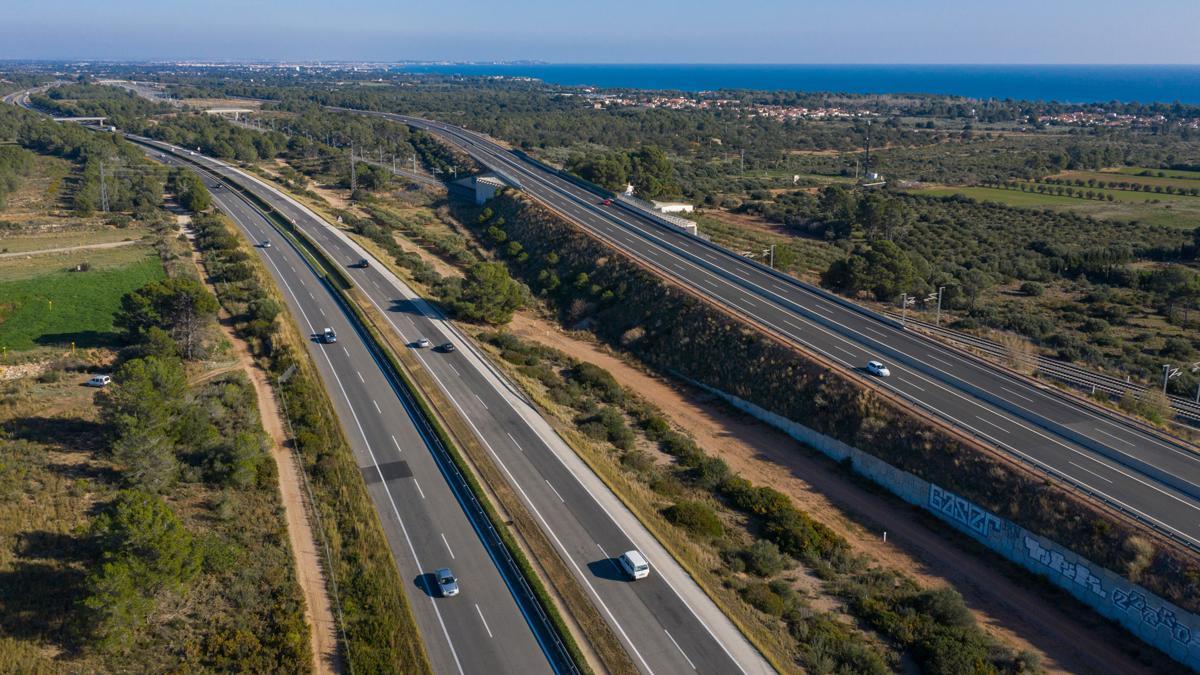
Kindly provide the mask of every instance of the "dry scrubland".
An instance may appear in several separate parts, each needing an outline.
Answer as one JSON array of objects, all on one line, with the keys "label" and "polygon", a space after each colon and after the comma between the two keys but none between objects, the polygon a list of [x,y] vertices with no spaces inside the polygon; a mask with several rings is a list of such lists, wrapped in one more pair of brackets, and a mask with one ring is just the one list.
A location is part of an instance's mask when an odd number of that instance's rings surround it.
[{"label": "dry scrubland", "polygon": [[[123,294],[188,268],[187,252],[164,216],[146,224],[121,222],[121,226],[56,213],[52,202],[35,211],[30,200],[16,202],[24,212],[0,211],[0,220],[33,227],[8,227],[0,244],[28,250],[124,240],[126,231],[145,242],[86,254],[87,271],[67,272],[77,258],[55,254],[0,259],[0,292],[8,312],[0,315],[0,335],[12,345],[8,360],[33,361],[35,374],[0,382],[0,542],[0,671],[23,672],[160,671],[170,669],[271,669],[285,663],[288,671],[302,671],[310,666],[300,597],[280,517],[273,464],[259,464],[250,483],[234,486],[213,480],[202,457],[181,454],[178,480],[164,498],[137,491],[133,470],[112,450],[113,430],[97,404],[96,390],[81,385],[91,373],[109,368],[125,338],[112,325]],[[136,502],[156,512],[180,556],[179,581],[167,581],[151,595],[128,606],[117,587],[104,587],[102,566],[127,563],[106,547],[117,531],[105,519]],[[187,364],[185,402],[201,415],[195,420],[231,437],[263,438],[252,387],[217,340],[203,359]],[[102,607],[127,607],[137,624],[96,612]],[[78,346],[74,357],[66,354],[71,340]],[[114,598],[95,606],[96,597]]]}]

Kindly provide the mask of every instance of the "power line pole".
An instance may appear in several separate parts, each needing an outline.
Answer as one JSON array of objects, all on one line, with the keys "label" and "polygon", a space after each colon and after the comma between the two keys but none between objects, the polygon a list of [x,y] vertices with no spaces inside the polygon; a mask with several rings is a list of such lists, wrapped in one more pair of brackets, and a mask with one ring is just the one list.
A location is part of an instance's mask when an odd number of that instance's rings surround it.
[{"label": "power line pole", "polygon": [[103,212],[107,213],[109,209],[108,193],[107,188],[105,170],[105,163],[102,159],[100,162],[100,187],[101,207]]},{"label": "power line pole", "polygon": [[354,154],[354,148],[352,143],[350,150],[350,186],[351,196],[356,190],[356,170]]},{"label": "power line pole", "polygon": [[866,119],[866,151],[863,171],[864,179],[870,180],[870,156],[871,138],[870,134],[871,124],[871,119]]}]

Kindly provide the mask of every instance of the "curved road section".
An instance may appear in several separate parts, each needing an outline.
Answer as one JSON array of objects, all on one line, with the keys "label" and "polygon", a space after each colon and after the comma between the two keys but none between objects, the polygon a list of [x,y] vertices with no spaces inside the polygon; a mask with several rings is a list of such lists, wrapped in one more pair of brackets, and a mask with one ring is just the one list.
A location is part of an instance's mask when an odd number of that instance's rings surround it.
[{"label": "curved road section", "polygon": [[[460,347],[453,353],[414,348],[415,353],[486,448],[626,647],[637,666],[645,673],[768,673],[774,670],[661,545],[547,423],[512,383],[502,376],[434,307],[420,298],[381,263],[362,269],[351,265],[372,255],[310,210],[262,180],[223,163],[200,155],[188,156],[216,174],[234,180],[292,220],[334,260],[343,260],[358,288],[367,294],[405,344],[413,345],[423,336],[435,344],[452,342]],[[649,578],[630,583],[617,566],[616,557],[635,547],[645,555],[654,570]],[[472,582],[466,574],[460,574],[466,584]]]},{"label": "curved road section", "polygon": [[569,220],[712,301],[850,369],[862,370],[869,359],[887,361],[893,376],[874,380],[877,387],[886,389],[957,428],[1107,502],[1112,506],[1192,548],[1200,548],[1200,461],[1193,446],[1149,430],[1125,418],[1092,408],[902,327],[891,320],[658,221],[618,202],[606,207],[597,194],[532,161],[507,150],[482,135],[443,123],[397,114],[341,110],[385,117],[435,134],[469,154],[484,165],[518,181],[522,189]]},{"label": "curved road section", "polygon": [[[557,671],[558,658],[532,625],[531,608],[515,589],[518,585],[493,560],[495,540],[470,504],[470,495],[453,476],[404,392],[393,382],[335,296],[290,242],[266,217],[232,189],[221,188],[211,174],[198,172],[212,193],[215,203],[249,236],[281,292],[303,335],[312,336],[307,346],[342,425],[384,529],[435,673],[549,673]],[[456,597],[440,598],[432,573],[440,567],[450,567],[458,578],[461,591]],[[334,329],[339,341],[330,345],[315,339],[327,326]],[[155,159],[170,164],[189,166],[165,153],[153,153]]]}]

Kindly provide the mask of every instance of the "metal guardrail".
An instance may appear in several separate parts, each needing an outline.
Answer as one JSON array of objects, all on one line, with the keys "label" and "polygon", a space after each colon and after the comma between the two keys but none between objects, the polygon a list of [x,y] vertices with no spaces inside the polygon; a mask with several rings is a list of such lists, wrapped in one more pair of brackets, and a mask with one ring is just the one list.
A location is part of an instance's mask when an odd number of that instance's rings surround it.
[{"label": "metal guardrail", "polygon": [[[1191,550],[1200,552],[1200,545],[1120,504],[1050,467],[1032,459],[1006,452],[1021,464],[1052,478],[1071,489],[1088,496],[1129,517],[1167,538]],[[900,321],[888,315],[847,300],[825,290],[784,274],[757,261],[737,257],[764,272],[788,282],[831,302],[896,327],[900,327]],[[594,193],[602,195],[610,195],[608,191],[549,166],[520,151],[512,151],[517,156]],[[941,419],[941,414],[936,409],[917,400],[904,397],[909,402],[937,419]],[[970,430],[954,427],[958,432],[975,439],[982,444],[992,448],[993,442]],[[693,236],[692,238],[719,252],[733,256],[737,254],[709,241]],[[673,225],[669,225],[672,231],[688,234]],[[663,241],[671,249],[677,248]],[[654,222],[664,224],[655,217]],[[644,213],[643,209],[635,209],[640,213]]]},{"label": "metal guardrail", "polygon": [[[1194,552],[1200,553],[1200,542],[1185,537],[1130,508],[1096,491],[1054,468],[1031,457],[998,448],[996,450],[1009,456],[1016,462],[1050,478],[1075,491],[1102,503],[1109,508],[1126,516],[1170,540]],[[897,394],[897,397],[922,410],[935,419],[941,420],[940,411],[916,399],[903,394]],[[952,426],[956,432],[972,438],[986,447],[996,448],[994,442],[971,429]]]},{"label": "metal guardrail", "polygon": [[483,542],[494,555],[499,554],[512,579],[518,582],[527,607],[533,607],[546,634],[551,637],[559,654],[560,664],[566,666],[565,671],[577,675],[581,672],[542,605],[539,597],[527,581],[521,567],[512,555],[488,514],[487,510],[479,500],[468,479],[462,472],[412,390],[405,376],[391,360],[385,350],[368,330],[363,319],[345,296],[324,275],[322,278],[351,318],[364,342],[380,364],[386,364],[403,404],[411,416],[420,426],[419,432],[435,452],[440,469],[452,477],[452,488],[461,501],[469,503],[474,514],[470,519],[477,526],[482,525],[490,537]]},{"label": "metal guardrail", "polygon": [[[1070,363],[1038,354],[1035,365],[1044,375],[1087,391],[1099,391],[1120,396],[1130,393],[1138,395],[1150,389],[1145,386],[1100,373],[1096,373]],[[1005,353],[1004,347],[996,342],[927,322],[908,318],[908,323],[994,356],[1002,357]],[[1171,405],[1179,419],[1188,421],[1192,427],[1200,423],[1200,404],[1182,397],[1170,396]],[[893,312],[884,312],[893,318],[899,319],[900,315]]]},{"label": "metal guardrail", "polygon": [[[560,664],[566,667],[555,669],[577,675],[581,672],[551,620],[512,554],[471,487],[471,483],[461,471],[407,384],[403,374],[394,372],[396,367],[370,333],[356,310],[327,272],[319,264],[314,270],[352,320],[352,324],[378,363],[386,364],[395,388],[409,414],[420,426],[419,431],[433,450],[439,467],[447,477],[453,477],[452,489],[464,506],[469,503],[475,513],[470,519],[477,528],[482,522],[489,536],[488,540],[481,537],[486,548],[494,554],[499,553],[502,563],[510,572],[503,576],[516,580],[525,599],[523,604],[534,609],[546,635],[550,636],[559,655]],[[298,247],[310,246],[324,258],[329,257],[284,217],[268,204],[266,207],[279,216],[270,219]],[[236,188],[238,194],[259,209],[264,208],[253,202],[264,200],[222,174],[221,181]],[[212,173],[210,169],[171,150],[173,155],[181,158],[203,171]],[[330,260],[335,269],[340,269]]]}]

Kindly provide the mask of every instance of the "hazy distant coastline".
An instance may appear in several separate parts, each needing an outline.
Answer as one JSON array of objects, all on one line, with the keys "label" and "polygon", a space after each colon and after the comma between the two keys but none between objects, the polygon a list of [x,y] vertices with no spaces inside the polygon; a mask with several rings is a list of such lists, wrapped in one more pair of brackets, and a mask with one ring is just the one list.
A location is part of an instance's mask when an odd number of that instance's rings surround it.
[{"label": "hazy distant coastline", "polygon": [[537,78],[553,84],[648,89],[668,89],[696,91],[728,88],[848,92],[852,93],[920,93],[953,95],[977,98],[1037,100],[1079,103],[1118,101],[1200,103],[1200,65],[828,65],[614,64],[473,63],[467,64],[413,64],[399,66],[402,71],[480,76],[495,75]]}]

